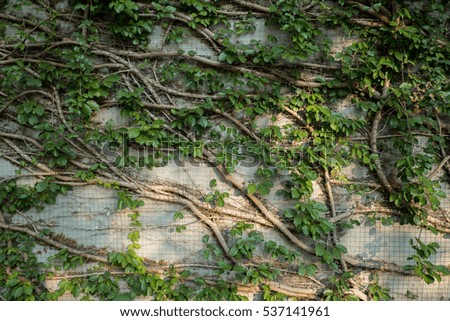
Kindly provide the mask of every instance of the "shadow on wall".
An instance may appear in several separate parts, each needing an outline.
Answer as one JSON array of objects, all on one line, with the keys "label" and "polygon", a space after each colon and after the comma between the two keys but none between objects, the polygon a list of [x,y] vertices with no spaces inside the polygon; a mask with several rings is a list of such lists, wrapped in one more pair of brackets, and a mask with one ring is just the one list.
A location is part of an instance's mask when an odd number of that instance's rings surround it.
[{"label": "shadow on wall", "polygon": [[[76,187],[66,195],[59,195],[55,205],[47,205],[41,213],[33,209],[22,215],[14,215],[13,224],[34,224],[39,229],[48,229],[57,234],[61,234],[83,246],[94,246],[98,248],[105,248],[109,251],[125,251],[130,242],[127,237],[131,230],[129,226],[130,222],[128,215],[130,211],[117,211],[117,204],[118,200],[115,191],[95,186],[87,186],[83,187]],[[183,221],[174,222],[173,214],[181,208],[178,204],[161,203],[147,200],[144,207],[139,208],[141,215],[140,220],[143,226],[141,233],[141,248],[138,254],[155,261],[162,260],[172,262],[190,259],[196,255],[201,259],[199,252],[203,249],[202,236],[210,232],[195,218],[186,212]],[[14,176],[17,167],[6,161],[0,159],[0,177],[4,178]],[[187,224],[187,229],[180,233],[175,232],[178,224]],[[34,184],[35,180],[25,179],[19,179],[18,184]],[[47,257],[55,253],[51,250],[47,252]]]},{"label": "shadow on wall", "polygon": [[440,246],[436,255],[430,257],[430,261],[435,264],[449,265],[450,261],[450,257],[448,254],[450,251],[450,240],[443,237],[435,235],[429,231],[425,230],[419,231],[413,226],[395,224],[390,226],[384,226],[378,222],[374,225],[370,226],[367,224],[356,227],[348,231],[340,240],[343,245],[347,247],[350,255],[358,256],[365,259],[375,259],[394,263],[400,266],[408,265],[407,257],[415,253],[409,244],[409,240],[418,237],[425,243],[438,242]]}]

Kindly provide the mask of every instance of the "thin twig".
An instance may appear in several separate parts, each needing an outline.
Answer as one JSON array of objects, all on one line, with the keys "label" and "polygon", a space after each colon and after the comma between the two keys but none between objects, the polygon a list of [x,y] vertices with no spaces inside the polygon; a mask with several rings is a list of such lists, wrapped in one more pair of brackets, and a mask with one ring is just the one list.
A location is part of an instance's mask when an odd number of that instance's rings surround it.
[{"label": "thin twig", "polygon": [[281,108],[285,111],[289,113],[291,115],[303,125],[310,134],[315,130],[299,115],[299,114],[286,106],[282,105],[281,104]]},{"label": "thin twig", "polygon": [[330,182],[331,184],[336,185],[340,185],[344,186],[355,185],[363,186],[373,188],[378,188],[382,187],[380,184],[367,182],[349,181],[335,180],[331,179]]},{"label": "thin twig", "polygon": [[449,162],[450,160],[450,155],[447,155],[434,170],[427,175],[427,178],[431,178],[430,179],[434,176],[445,166],[446,166],[447,162]]},{"label": "thin twig", "polygon": [[[330,206],[331,214],[332,218],[336,218],[336,208],[333,194],[330,182],[330,177],[329,172],[327,168],[324,168],[325,188],[327,193]],[[343,270],[346,271],[348,270],[347,263],[346,265],[344,254],[341,254],[340,262]],[[332,232],[333,236],[333,240],[335,244],[339,242],[338,241],[337,232],[335,228]]]}]

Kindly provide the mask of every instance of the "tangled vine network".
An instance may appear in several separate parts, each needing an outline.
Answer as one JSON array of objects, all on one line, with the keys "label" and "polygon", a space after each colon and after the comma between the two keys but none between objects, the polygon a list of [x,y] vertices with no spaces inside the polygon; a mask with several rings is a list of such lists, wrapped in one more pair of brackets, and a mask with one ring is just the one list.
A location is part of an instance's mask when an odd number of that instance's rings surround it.
[{"label": "tangled vine network", "polygon": [[[345,0],[332,1],[318,0],[181,0],[177,1],[89,0],[0,1],[0,156],[4,164],[17,168],[15,174],[0,178],[0,298],[6,300],[56,300],[68,293],[79,299],[117,300],[144,297],[159,300],[243,300],[260,297],[265,300],[311,299],[342,300],[389,300],[393,297],[381,281],[383,272],[413,278],[429,284],[441,281],[450,272],[446,265],[432,261],[439,248],[439,243],[413,238],[407,246],[413,252],[403,264],[355,255],[341,242],[342,236],[366,221],[387,226],[407,226],[445,236],[450,232],[450,213],[443,200],[448,192],[450,170],[449,7],[447,1]],[[54,231],[52,223],[38,218],[40,213],[69,193],[94,186],[116,194],[117,210],[129,214],[128,244],[123,251],[87,246]],[[152,204],[176,204],[181,208],[170,217],[176,223],[189,215],[208,230],[202,239],[201,259],[181,264],[147,259],[141,252],[142,216],[152,215],[145,205]],[[183,166],[187,164],[209,168],[216,174],[205,187],[159,179],[149,179],[144,173],[166,166]],[[337,203],[336,192],[360,196],[361,201],[343,210]],[[37,246],[54,249],[56,254],[42,261]],[[365,174],[352,177],[347,169],[353,166]],[[187,233],[190,226],[176,224],[179,233]],[[244,169],[251,172],[250,177],[238,174]],[[274,200],[283,200],[283,209]],[[268,239],[265,230],[277,240]],[[50,280],[59,281],[51,288]]]}]

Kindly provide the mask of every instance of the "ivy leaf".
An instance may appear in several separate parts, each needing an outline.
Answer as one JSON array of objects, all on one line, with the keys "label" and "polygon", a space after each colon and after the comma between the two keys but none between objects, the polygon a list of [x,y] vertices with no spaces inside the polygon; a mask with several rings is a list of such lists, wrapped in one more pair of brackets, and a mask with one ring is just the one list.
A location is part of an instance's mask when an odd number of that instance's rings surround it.
[{"label": "ivy leaf", "polygon": [[247,193],[250,194],[254,194],[257,190],[257,185],[255,184],[249,184],[247,187]]},{"label": "ivy leaf", "polygon": [[183,219],[184,217],[183,213],[179,211],[178,211],[174,213],[174,219],[176,220]]},{"label": "ivy leaf", "polygon": [[44,182],[40,182],[35,185],[35,188],[36,192],[41,193],[47,189],[48,187],[48,182],[46,181],[42,181]]},{"label": "ivy leaf", "polygon": [[200,117],[202,118],[199,118],[198,123],[201,127],[206,128],[207,128],[209,124],[208,120],[204,117]]},{"label": "ivy leaf", "polygon": [[234,246],[230,249],[229,254],[231,257],[235,257],[238,254],[239,250],[236,246]]},{"label": "ivy leaf", "polygon": [[20,280],[16,278],[12,279],[11,279],[6,282],[6,286],[11,287],[13,287],[20,283]]},{"label": "ivy leaf", "polygon": [[17,287],[13,292],[13,294],[12,292],[13,297],[17,299],[18,298],[23,294],[24,290],[24,288],[22,287]]},{"label": "ivy leaf", "polygon": [[298,199],[300,196],[300,194],[296,188],[292,188],[291,191],[291,197],[294,199]]},{"label": "ivy leaf", "polygon": [[33,126],[39,123],[39,121],[37,117],[33,115],[28,118],[28,123]]},{"label": "ivy leaf", "polygon": [[37,105],[34,110],[34,113],[39,116],[43,116],[45,112],[45,110],[43,106],[41,105]]},{"label": "ivy leaf", "polygon": [[436,265],[435,267],[436,271],[441,273],[445,275],[450,275],[450,270],[446,267],[442,265]]},{"label": "ivy leaf", "polygon": [[112,87],[114,83],[120,80],[120,76],[117,74],[112,74],[114,75],[110,75],[105,78],[102,83],[105,87],[110,88]]},{"label": "ivy leaf", "polygon": [[189,278],[187,277],[191,276],[191,272],[189,270],[185,270],[180,273],[180,277],[185,278]]},{"label": "ivy leaf", "polygon": [[118,156],[115,161],[116,166],[120,167],[124,167],[126,164],[126,157],[122,156]]},{"label": "ivy leaf", "polygon": [[421,224],[421,220],[422,221],[420,216],[418,215],[414,215],[413,220],[414,224],[419,225]]},{"label": "ivy leaf", "polygon": [[300,266],[297,272],[299,276],[305,276],[307,272],[306,267],[302,266]]},{"label": "ivy leaf", "polygon": [[224,199],[221,197],[220,196],[217,200],[217,206],[222,207],[226,206],[225,205]]},{"label": "ivy leaf", "polygon": [[60,157],[56,160],[56,164],[60,167],[65,167],[67,164],[67,158],[65,157]]},{"label": "ivy leaf", "polygon": [[221,52],[219,55],[219,61],[223,62],[224,61],[226,60],[227,56],[228,55],[224,52]]},{"label": "ivy leaf", "polygon": [[316,273],[318,269],[316,265],[312,264],[311,264],[306,267],[306,272],[308,276],[312,276]]},{"label": "ivy leaf", "polygon": [[138,138],[136,137],[140,136],[141,130],[140,128],[131,128],[128,130],[129,136],[129,138],[131,139]]},{"label": "ivy leaf", "polygon": [[397,58],[399,61],[403,61],[403,53],[402,53],[398,51],[394,51],[394,55],[396,59]]},{"label": "ivy leaf", "polygon": [[192,128],[195,127],[196,123],[197,123],[196,119],[193,115],[189,115],[187,119],[187,121],[188,125]]},{"label": "ivy leaf", "polygon": [[74,7],[74,10],[87,10],[85,9],[89,6],[86,4],[77,3]]},{"label": "ivy leaf", "polygon": [[186,230],[186,226],[185,225],[181,225],[176,227],[176,231],[177,233],[181,233],[182,231]]},{"label": "ivy leaf", "polygon": [[17,122],[18,120],[19,124],[23,125],[27,124],[28,119],[28,115],[23,113],[19,113],[17,117]]},{"label": "ivy leaf", "polygon": [[320,257],[324,255],[326,251],[325,247],[321,244],[317,244],[315,248],[315,254],[316,256],[320,256]]},{"label": "ivy leaf", "polygon": [[31,77],[27,77],[26,80],[27,85],[31,88],[40,87],[42,87],[42,83],[40,79],[35,78]]}]

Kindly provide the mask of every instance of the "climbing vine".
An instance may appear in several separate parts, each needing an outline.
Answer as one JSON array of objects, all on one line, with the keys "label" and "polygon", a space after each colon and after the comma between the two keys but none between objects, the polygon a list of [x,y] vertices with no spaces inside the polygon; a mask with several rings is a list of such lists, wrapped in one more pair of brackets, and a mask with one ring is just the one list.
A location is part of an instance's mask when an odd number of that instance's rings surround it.
[{"label": "climbing vine", "polygon": [[[428,284],[442,281],[450,272],[445,264],[435,264],[431,256],[438,254],[439,244],[411,238],[411,254],[402,265],[355,255],[341,242],[341,236],[363,224],[404,225],[441,235],[450,231],[444,199],[448,194],[450,167],[449,11],[446,1],[348,1],[296,0],[256,1],[188,0],[172,1],[96,0],[42,1],[12,0],[0,3],[0,157],[18,168],[14,174],[0,179],[0,298],[7,300],[57,300],[68,293],[80,300],[131,300],[142,297],[158,300],[247,300],[259,295],[265,300],[319,299],[330,300],[389,300],[394,298],[383,284],[382,273],[418,278]],[[88,247],[54,230],[55,224],[32,214],[41,212],[75,190],[96,186],[116,195],[116,210],[129,218],[127,245],[121,249]],[[147,205],[162,202],[180,207],[169,214],[177,233],[188,233],[192,227],[185,220],[191,215],[210,231],[201,238],[203,249],[195,262],[181,263],[149,260],[140,250],[145,227],[143,217],[153,214]],[[201,187],[147,179],[146,172],[174,164],[181,167],[187,163],[214,168],[217,177]],[[337,189],[343,187],[364,200],[342,212],[336,201]],[[368,171],[364,179],[353,178],[345,169],[352,165]],[[349,42],[339,49],[335,34],[345,35]],[[43,248],[51,249],[53,254],[42,259]],[[253,169],[250,176],[239,175],[243,169]],[[58,280],[56,287],[47,287],[47,280]],[[417,295],[408,290],[404,297],[416,299]]]}]

